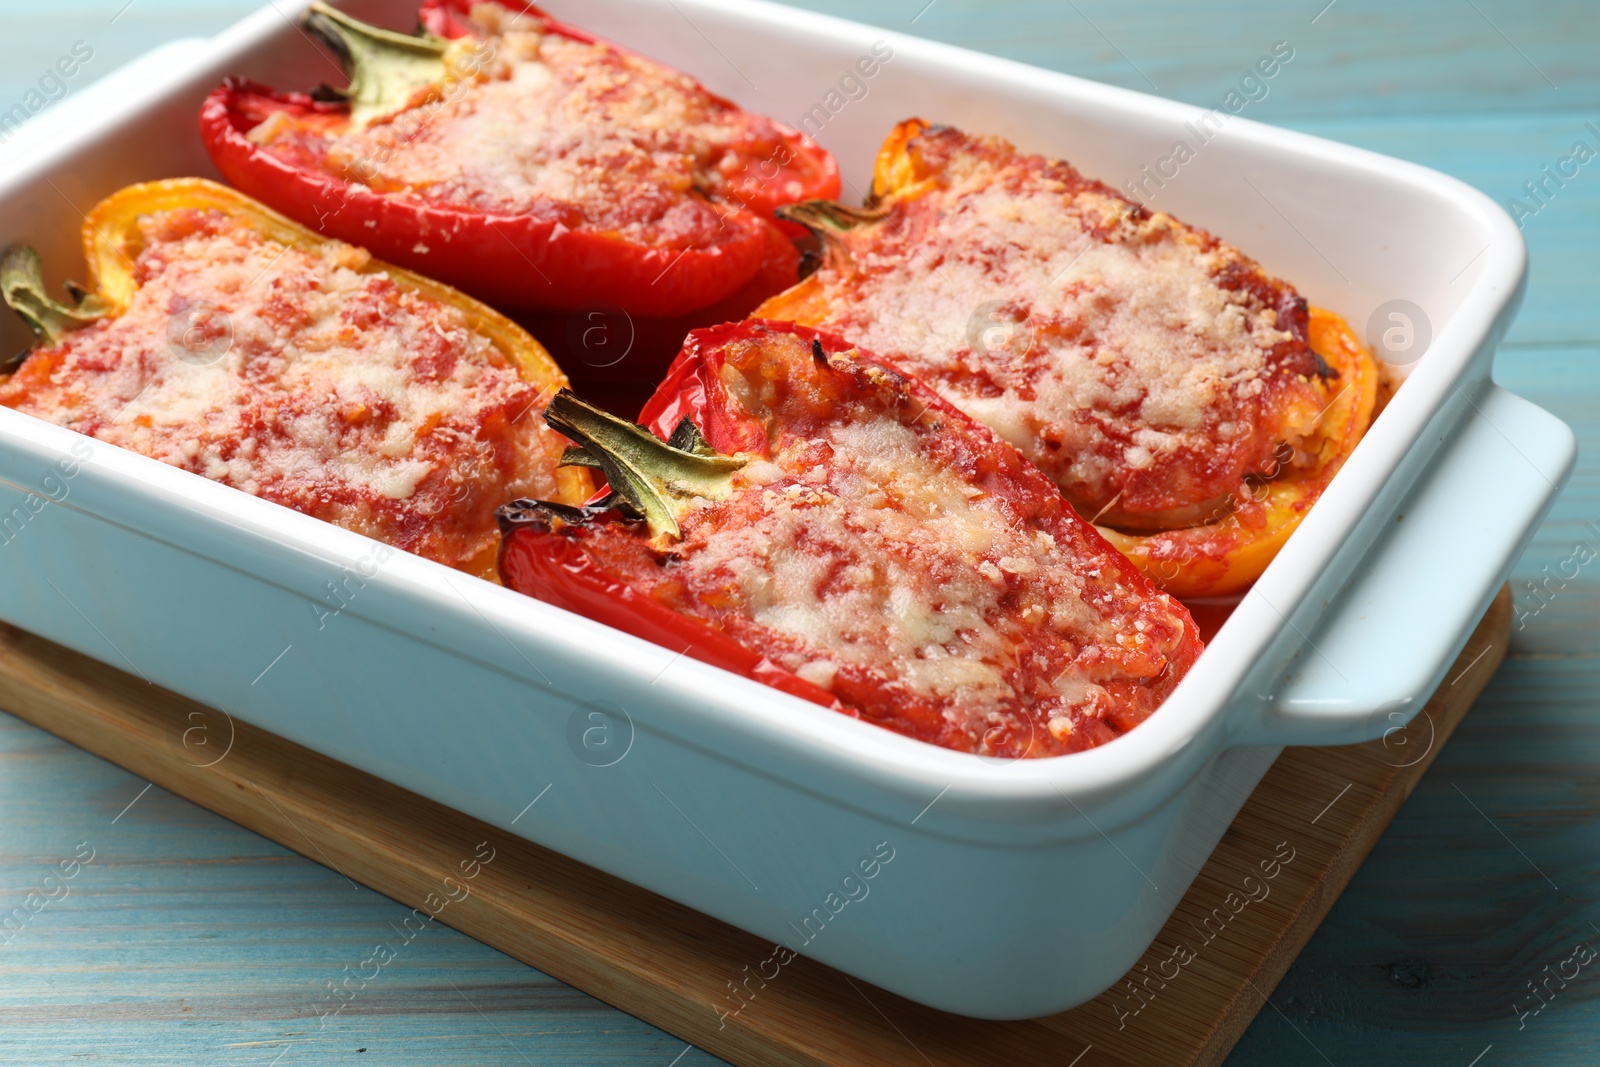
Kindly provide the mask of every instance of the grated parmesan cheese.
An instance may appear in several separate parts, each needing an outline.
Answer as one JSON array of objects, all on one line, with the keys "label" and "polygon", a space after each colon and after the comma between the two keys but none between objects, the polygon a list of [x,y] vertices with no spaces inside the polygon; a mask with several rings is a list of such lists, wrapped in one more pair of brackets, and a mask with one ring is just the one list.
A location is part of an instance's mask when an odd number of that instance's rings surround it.
[{"label": "grated parmesan cheese", "polygon": [[887,220],[840,235],[840,249],[813,277],[826,310],[805,320],[848,337],[933,385],[951,403],[994,429],[1046,472],[1081,510],[1139,523],[1176,519],[1239,487],[1248,472],[1273,470],[1272,448],[1311,431],[1326,400],[1305,338],[1303,301],[1234,248],[1161,213],[1147,213],[1065,165],[1016,154],[1009,144],[938,127],[918,134],[909,150],[932,178],[886,200]]},{"label": "grated parmesan cheese", "polygon": [[494,507],[517,495],[553,496],[561,440],[537,418],[538,392],[457,309],[400,288],[383,273],[358,273],[368,258],[347,246],[330,243],[320,255],[265,239],[244,221],[215,212],[170,211],[140,220],[145,246],[135,265],[139,287],[125,313],[70,334],[60,345],[35,351],[11,379],[0,381],[1,403],[450,564],[466,563],[495,545]]},{"label": "grated parmesan cheese", "polygon": [[567,226],[613,232],[628,239],[677,247],[700,247],[718,242],[723,226],[715,200],[737,200],[734,182],[747,159],[781,159],[787,136],[772,120],[742,111],[712,94],[688,76],[606,44],[575,40],[493,4],[475,5],[471,16],[484,32],[472,44],[469,69],[455,69],[432,97],[365,128],[332,133],[321,126],[280,122],[255,127],[250,138],[288,161],[317,157],[330,172],[392,195],[498,213],[546,216]]},{"label": "grated parmesan cheese", "polygon": [[[1126,713],[1105,685],[1134,686],[1160,678],[1185,641],[1183,609],[1114,562],[1114,552],[1064,508],[1045,480],[1028,471],[1038,499],[1018,500],[1018,490],[991,491],[970,458],[963,460],[959,433],[983,433],[980,428],[951,429],[942,420],[913,418],[926,403],[902,403],[905,394],[886,377],[859,395],[838,399],[820,419],[815,392],[795,380],[834,373],[815,369],[809,347],[791,335],[774,335],[743,365],[731,355],[722,378],[739,405],[770,428],[771,450],[736,473],[731,498],[690,512],[683,521],[683,538],[666,557],[669,580],[686,585],[690,603],[719,605],[718,620],[785,668],[859,706],[867,718],[895,718],[878,694],[893,693],[899,705],[926,707],[964,747],[986,752],[986,736],[1001,727],[1009,743],[1080,746],[1110,737],[1104,719]],[[1047,739],[1046,722],[1077,723],[1078,740]],[[1131,618],[1148,641],[1134,649],[1121,640]],[[772,367],[788,368],[776,383]]]}]

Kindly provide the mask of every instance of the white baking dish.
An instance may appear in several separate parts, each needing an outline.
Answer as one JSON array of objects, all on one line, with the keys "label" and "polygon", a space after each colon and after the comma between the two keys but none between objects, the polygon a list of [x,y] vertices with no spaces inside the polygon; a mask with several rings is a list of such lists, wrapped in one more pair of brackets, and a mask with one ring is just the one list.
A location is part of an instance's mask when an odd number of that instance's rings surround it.
[{"label": "white baking dish", "polygon": [[[1358,326],[1385,300],[1412,300],[1431,320],[1432,346],[1314,511],[1158,715],[1126,737],[1086,754],[1004,764],[938,749],[865,725],[416,557],[380,552],[374,542],[167,466],[0,408],[0,617],[902,994],[942,1009],[991,1018],[1033,1017],[1085,1001],[1117,979],[1147,945],[1281,745],[1366,740],[1393,726],[1433,689],[1571,468],[1574,438],[1558,420],[1490,383],[1491,357],[1520,297],[1526,253],[1516,227],[1489,199],[1437,172],[1234,118],[1162,192],[1157,205],[1226,236]],[[575,0],[550,5],[584,25],[690,71],[739,101],[793,121],[820,104],[877,40],[895,54],[818,132],[859,193],[881,136],[909,114],[1002,134],[1120,184],[1169,153],[1195,108],[780,6],[729,0]],[[57,278],[80,269],[76,245],[82,210],[132,180],[212,172],[195,134],[197,102],[227,74],[298,88],[329,78],[329,62],[292,24],[298,4],[261,11],[209,43],[171,48],[140,74],[85,93],[0,165],[0,237],[36,243]],[[351,5],[360,16],[409,26],[415,0]],[[870,881],[844,881],[861,861],[893,851]],[[1305,799],[1308,822],[1338,790]],[[350,590],[335,613],[329,582]],[[3,343],[27,343],[11,323]]]}]

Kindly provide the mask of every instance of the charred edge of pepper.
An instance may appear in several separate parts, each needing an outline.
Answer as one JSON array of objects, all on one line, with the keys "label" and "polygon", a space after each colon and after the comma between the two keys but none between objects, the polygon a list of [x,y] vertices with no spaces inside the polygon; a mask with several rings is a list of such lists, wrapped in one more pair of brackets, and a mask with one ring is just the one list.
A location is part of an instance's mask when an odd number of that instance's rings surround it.
[{"label": "charred edge of pepper", "polygon": [[814,234],[808,232],[804,238],[795,242],[800,251],[800,262],[796,281],[803,281],[811,276],[823,265],[824,253],[819,240]]},{"label": "charred edge of pepper", "polygon": [[366,24],[317,0],[310,7],[303,21],[306,29],[324,42],[339,58],[349,78],[349,87],[342,92],[330,91],[349,102],[352,125],[363,128],[375,119],[403,109],[419,91],[444,81],[446,70],[444,58],[448,42],[432,36],[412,36]]},{"label": "charred edge of pepper", "polygon": [[605,500],[597,504],[580,507],[529,498],[519,498],[497,508],[495,514],[497,524],[503,537],[508,537],[517,529],[530,527],[543,532],[554,532],[565,526],[585,525],[612,508]]},{"label": "charred edge of pepper", "polygon": [[602,411],[563,388],[552,400],[543,417],[552,428],[578,444],[563,455],[563,461],[601,470],[615,494],[646,521],[653,538],[676,539],[680,534],[677,520],[696,498],[720,500],[732,493],[732,474],[744,466],[746,460],[717,453],[688,420],[680,421],[670,442],[661,440],[645,428]]},{"label": "charred edge of pepper", "polygon": [[[100,298],[70,283],[66,286],[73,299],[72,305],[63,304],[46,295],[38,253],[30,246],[13,244],[0,251],[0,298],[25,321],[35,334],[51,345],[58,343],[69,333],[86,326],[107,314],[110,310]],[[16,369],[32,349],[0,361],[0,373],[8,373]]]},{"label": "charred edge of pepper", "polygon": [[1314,374],[1325,382],[1340,378],[1340,372],[1325,360],[1321,354],[1311,348],[1311,354],[1314,360],[1313,369]]}]

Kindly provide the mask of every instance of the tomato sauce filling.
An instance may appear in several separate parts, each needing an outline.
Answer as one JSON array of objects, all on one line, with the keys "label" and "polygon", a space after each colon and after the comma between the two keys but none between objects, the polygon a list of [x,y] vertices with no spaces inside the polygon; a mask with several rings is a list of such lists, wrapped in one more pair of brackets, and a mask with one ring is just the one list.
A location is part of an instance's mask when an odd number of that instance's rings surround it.
[{"label": "tomato sauce filling", "polygon": [[1133,204],[1065,163],[1019,153],[1001,139],[970,137],[953,129],[932,126],[910,136],[894,188],[878,190],[886,218],[839,234],[837,250],[809,282],[816,294],[803,321],[846,335],[935,387],[952,404],[993,428],[1050,476],[1079,510],[1103,524],[1132,531],[1178,528],[1216,522],[1247,497],[1246,486],[1317,462],[1317,420],[1341,387],[1336,376],[1307,343],[1307,303],[1232,246],[1201,230]]},{"label": "tomato sauce filling", "polygon": [[528,215],[641,243],[684,248],[710,247],[727,238],[723,216],[745,204],[766,214],[773,205],[816,194],[810,188],[800,134],[764,116],[743,111],[685,75],[607,44],[577,39],[547,27],[540,17],[484,3],[472,8],[474,36],[456,41],[446,56],[447,78],[436,92],[360,130],[339,115],[277,111],[251,130],[248,138],[291,164],[317,169],[398,197],[498,214]]},{"label": "tomato sauce filling", "polygon": [[836,698],[860,717],[916,738],[955,749],[999,756],[1046,756],[1090,748],[1133,728],[1159,706],[1197,655],[1201,644],[1184,608],[1154,587],[1069,509],[1056,488],[1011,448],[897,374],[847,352],[820,362],[809,343],[792,333],[767,331],[723,348],[720,380],[728,413],[716,436],[743,438],[749,457],[726,500],[700,500],[680,521],[682,539],[659,551],[637,537],[590,537],[587,542],[603,566],[672,609],[704,621]]},{"label": "tomato sauce filling", "polygon": [[556,495],[555,469],[564,441],[539,418],[546,399],[459,309],[403,288],[382,272],[364,273],[369,254],[335,241],[313,252],[264,238],[238,215],[185,209],[157,213],[139,220],[144,245],[135,262],[136,293],[125,312],[70,333],[60,344],[37,348],[10,379],[0,380],[0,403],[450,565],[482,565],[498,543],[493,509],[513,495]]}]

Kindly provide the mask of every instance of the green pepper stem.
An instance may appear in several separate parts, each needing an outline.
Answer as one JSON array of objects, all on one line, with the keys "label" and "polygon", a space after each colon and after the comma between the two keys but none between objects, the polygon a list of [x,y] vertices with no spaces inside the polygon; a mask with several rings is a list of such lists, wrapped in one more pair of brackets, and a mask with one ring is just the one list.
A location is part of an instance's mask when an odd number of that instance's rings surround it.
[{"label": "green pepper stem", "polygon": [[805,278],[821,265],[825,265],[844,270],[850,258],[842,237],[851,231],[881,222],[886,215],[872,208],[854,208],[832,201],[819,199],[784,205],[777,208],[775,214],[780,218],[798,223],[808,229],[820,245],[820,256],[808,250],[800,275]]},{"label": "green pepper stem", "polygon": [[[51,345],[59,343],[68,333],[83,327],[107,314],[109,309],[100,298],[69,285],[69,291],[76,293],[74,302],[71,306],[56,301],[46,294],[39,255],[31,246],[13,244],[0,251],[0,296],[29,326],[35,334]],[[14,369],[29,353],[25,352],[0,362],[0,374]]]},{"label": "green pepper stem", "polygon": [[562,455],[562,463],[601,470],[620,499],[645,519],[654,538],[679,538],[678,520],[696,498],[723,500],[732,492],[732,474],[744,466],[747,460],[717,453],[688,419],[681,420],[669,443],[661,440],[645,428],[610,415],[563,389],[553,398],[544,416],[551,427],[579,444]]},{"label": "green pepper stem", "polygon": [[830,237],[882,221],[885,217],[884,213],[872,208],[854,208],[829,200],[818,199],[782,205],[775,212],[778,217],[801,224],[825,241]]},{"label": "green pepper stem", "polygon": [[412,36],[366,24],[318,0],[310,5],[304,26],[338,54],[350,81],[344,94],[349,103],[352,125],[362,129],[374,120],[403,109],[419,91],[444,81],[446,41],[430,36]]}]

